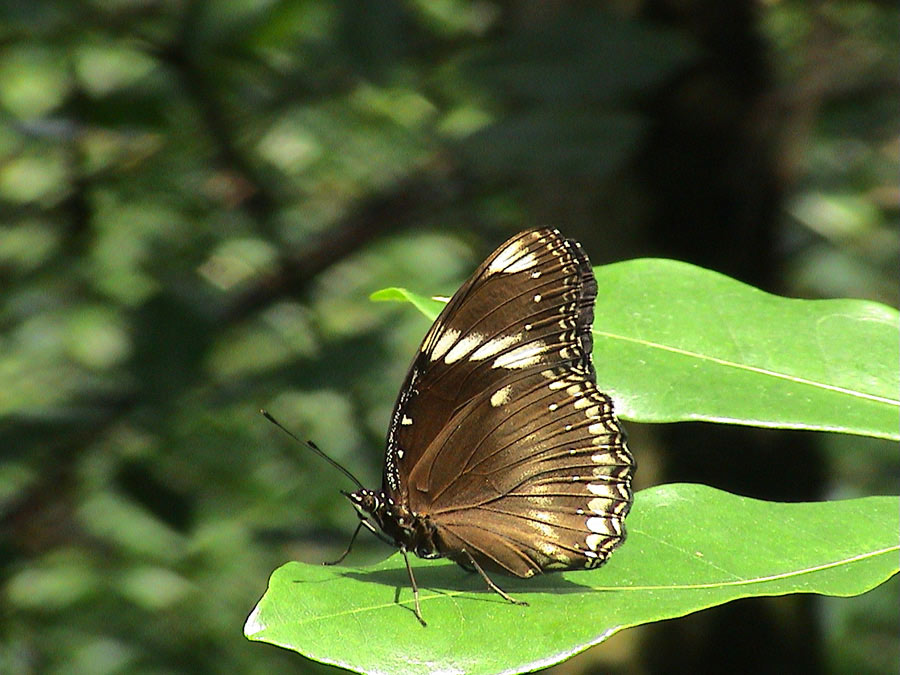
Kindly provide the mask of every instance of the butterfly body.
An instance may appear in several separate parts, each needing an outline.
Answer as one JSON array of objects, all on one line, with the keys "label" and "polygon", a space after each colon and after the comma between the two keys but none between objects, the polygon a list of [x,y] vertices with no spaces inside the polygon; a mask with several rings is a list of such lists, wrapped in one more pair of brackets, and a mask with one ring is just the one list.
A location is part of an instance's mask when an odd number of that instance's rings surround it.
[{"label": "butterfly body", "polygon": [[625,538],[624,520],[632,501],[631,481],[635,466],[609,397],[598,390],[592,356],[591,328],[597,287],[589,261],[580,245],[550,228],[523,231],[500,246],[453,296],[426,335],[412,363],[396,403],[389,427],[381,491],[362,489],[347,494],[365,526],[407,552],[426,558],[446,557],[481,574],[492,588],[511,601],[485,574],[485,570],[526,578],[548,571],[599,567]]},{"label": "butterfly body", "polygon": [[446,554],[439,549],[435,539],[436,529],[427,517],[411,512],[408,508],[397,504],[384,493],[366,489],[361,489],[347,495],[362,517],[371,518],[379,529],[392,540],[395,545],[402,550],[414,552],[418,557],[426,559],[441,557]]}]

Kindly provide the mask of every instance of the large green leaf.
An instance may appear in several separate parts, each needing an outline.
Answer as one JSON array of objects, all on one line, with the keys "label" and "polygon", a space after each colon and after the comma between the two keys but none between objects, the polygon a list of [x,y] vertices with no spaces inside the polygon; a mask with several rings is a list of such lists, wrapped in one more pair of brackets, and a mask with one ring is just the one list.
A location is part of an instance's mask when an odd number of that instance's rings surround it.
[{"label": "large green leaf", "polygon": [[[594,268],[599,287],[594,324],[594,359],[600,388],[612,396],[621,417],[642,422],[666,422],[698,420],[770,427],[834,431],[900,440],[900,316],[895,309],[865,300],[798,300],[772,295],[709,270],[670,260],[640,259]],[[373,299],[407,299],[432,319],[443,305],[401,289],[387,289],[373,295]]]},{"label": "large green leaf", "polygon": [[292,649],[313,659],[367,673],[511,673],[528,671],[560,661],[628,627],[683,615],[739,598],[804,592],[838,596],[863,594],[897,573],[900,544],[900,500],[895,497],[876,497],[832,502],[789,504],[759,501],[692,484],[672,484],[645,490],[636,495],[626,544],[599,570],[553,574],[530,580],[495,578],[513,596],[528,601],[530,606],[513,606],[485,588],[480,579],[447,562],[414,561],[427,628],[420,627],[411,610],[412,595],[402,559],[398,554],[371,568],[328,567],[291,562],[273,572],[267,592],[246,621],[246,637]]}]

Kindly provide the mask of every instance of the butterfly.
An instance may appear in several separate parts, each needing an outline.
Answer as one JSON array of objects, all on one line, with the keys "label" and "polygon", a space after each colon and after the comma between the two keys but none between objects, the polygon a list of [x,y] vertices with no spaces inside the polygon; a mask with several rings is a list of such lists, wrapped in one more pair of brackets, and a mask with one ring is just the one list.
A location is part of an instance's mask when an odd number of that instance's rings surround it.
[{"label": "butterfly", "polygon": [[588,257],[580,244],[550,228],[521,231],[492,253],[450,299],[427,333],[413,360],[390,418],[381,490],[367,489],[341,466],[359,489],[345,493],[361,518],[343,560],[363,526],[401,550],[413,590],[416,618],[425,626],[408,552],[427,559],[445,557],[480,575],[490,588],[509,601],[520,605],[491,579],[489,572],[526,578],[549,571],[589,569],[601,566],[626,537],[624,521],[633,500],[631,481],[636,468],[609,396],[598,390],[592,359],[592,327],[597,286]]}]

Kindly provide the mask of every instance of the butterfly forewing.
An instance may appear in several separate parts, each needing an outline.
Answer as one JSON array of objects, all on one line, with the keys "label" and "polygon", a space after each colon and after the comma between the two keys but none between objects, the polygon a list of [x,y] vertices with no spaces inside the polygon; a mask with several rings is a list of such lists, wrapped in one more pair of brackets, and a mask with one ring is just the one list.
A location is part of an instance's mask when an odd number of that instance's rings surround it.
[{"label": "butterfly forewing", "polygon": [[544,570],[588,568],[602,564],[625,535],[623,522],[632,502],[631,482],[634,466],[609,398],[597,390],[591,355],[591,327],[597,286],[587,257],[579,245],[548,228],[523,232],[501,245],[454,295],[425,337],[398,400],[389,430],[383,492],[435,529],[434,542],[440,553],[466,566],[469,555],[482,566],[525,577]]},{"label": "butterfly forewing", "polygon": [[587,259],[576,243],[566,239],[553,229],[539,229],[522,232],[501,245],[454,295],[426,335],[413,362],[395,407],[388,436],[383,485],[384,491],[396,499],[404,499],[407,476],[429,444],[461,407],[512,373],[564,363],[584,363],[585,343],[590,354],[590,326],[596,286]]}]

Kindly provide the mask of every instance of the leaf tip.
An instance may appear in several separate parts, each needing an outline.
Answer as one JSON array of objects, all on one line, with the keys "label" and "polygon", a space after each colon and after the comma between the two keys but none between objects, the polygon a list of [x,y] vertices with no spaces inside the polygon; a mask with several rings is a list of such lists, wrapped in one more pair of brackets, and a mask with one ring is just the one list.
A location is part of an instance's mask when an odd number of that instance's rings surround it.
[{"label": "leaf tip", "polygon": [[395,287],[389,287],[387,288],[381,289],[370,294],[369,300],[377,302],[396,301],[402,302],[407,300],[406,292],[403,289]]},{"label": "leaf tip", "polygon": [[255,639],[256,636],[265,630],[266,626],[260,619],[260,607],[258,603],[248,617],[244,626],[244,635],[249,639]]}]

